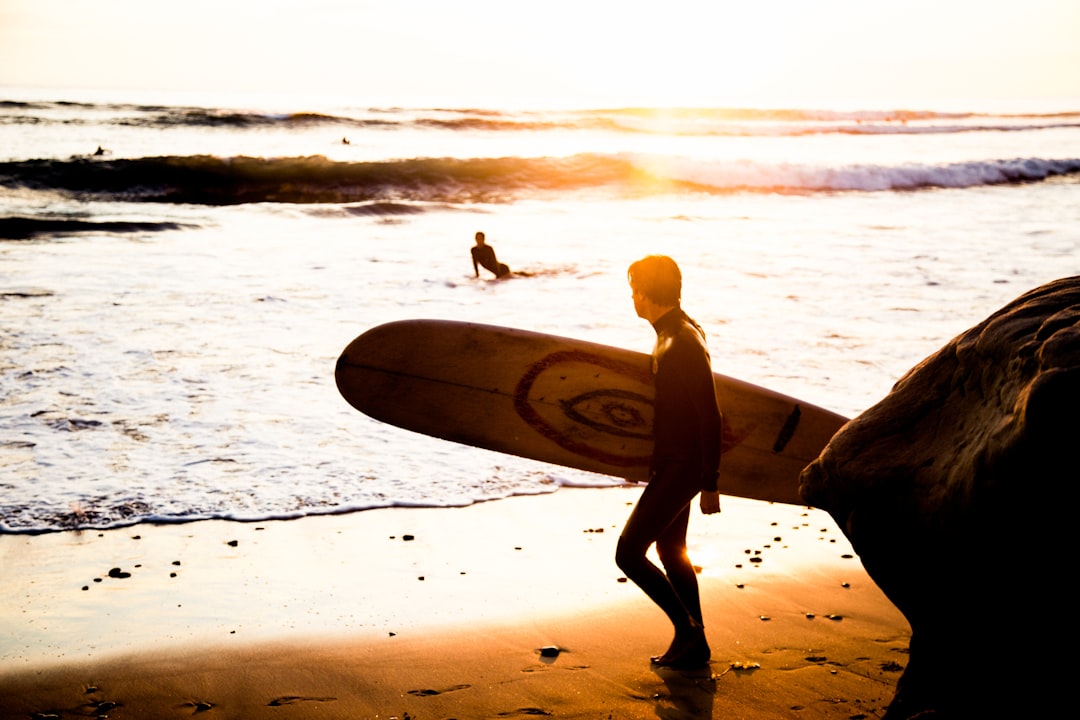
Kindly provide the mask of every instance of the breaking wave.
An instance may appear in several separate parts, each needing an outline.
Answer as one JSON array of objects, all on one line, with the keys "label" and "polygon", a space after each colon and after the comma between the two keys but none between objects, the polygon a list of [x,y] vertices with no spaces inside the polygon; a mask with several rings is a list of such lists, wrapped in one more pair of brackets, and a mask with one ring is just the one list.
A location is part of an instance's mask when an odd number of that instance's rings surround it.
[{"label": "breaking wave", "polygon": [[632,155],[581,154],[565,158],[418,158],[373,162],[338,162],[319,156],[284,158],[174,156],[119,159],[76,157],[65,160],[40,159],[0,163],[0,187],[65,193],[80,199],[212,205],[256,203],[294,203],[509,202],[546,193],[603,192],[643,195],[695,192],[706,193],[760,192],[802,194],[845,191],[873,192],[1037,182],[1053,177],[1080,173],[1080,159],[1016,158],[940,164],[820,166],[738,161],[699,161],[694,159]]}]

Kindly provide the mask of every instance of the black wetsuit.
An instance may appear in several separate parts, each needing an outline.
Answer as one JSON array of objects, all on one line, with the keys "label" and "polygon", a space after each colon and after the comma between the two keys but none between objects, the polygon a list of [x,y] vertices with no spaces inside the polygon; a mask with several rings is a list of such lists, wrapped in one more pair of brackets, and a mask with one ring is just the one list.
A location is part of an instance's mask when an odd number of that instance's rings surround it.
[{"label": "black wetsuit", "polygon": [[677,467],[687,483],[696,477],[699,482],[692,486],[699,490],[717,490],[716,474],[720,460],[722,417],[717,405],[710,358],[702,328],[677,307],[658,319],[654,325],[658,337],[653,355],[653,370],[655,378],[654,425],[655,445],[650,475],[665,474]]},{"label": "black wetsuit", "polygon": [[[654,423],[655,448],[650,471],[650,480],[629,518],[620,537],[616,555],[617,564],[668,616],[677,627],[687,614],[703,625],[696,573],[686,554],[686,536],[692,500],[701,490],[716,490],[720,453],[722,418],[716,400],[709,354],[702,329],[678,307],[656,320],[657,343],[653,355],[653,370],[655,378]],[[646,558],[647,549],[654,543],[666,574]]]},{"label": "black wetsuit", "polygon": [[490,271],[498,277],[502,277],[509,274],[510,270],[508,266],[497,261],[495,253],[492,247],[488,245],[476,245],[471,248],[474,270],[478,276],[478,266],[481,266]]}]

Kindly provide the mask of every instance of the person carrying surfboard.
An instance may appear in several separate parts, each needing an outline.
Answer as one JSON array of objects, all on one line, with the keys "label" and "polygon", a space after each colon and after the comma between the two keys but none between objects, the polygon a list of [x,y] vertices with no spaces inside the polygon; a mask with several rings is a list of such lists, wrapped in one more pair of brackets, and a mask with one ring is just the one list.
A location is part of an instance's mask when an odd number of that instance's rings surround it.
[{"label": "person carrying surfboard", "polygon": [[[625,524],[616,549],[616,565],[666,613],[675,628],[674,638],[666,653],[652,658],[652,663],[681,670],[706,666],[712,654],[706,639],[696,572],[687,555],[686,538],[692,500],[699,494],[702,513],[712,514],[720,511],[718,480],[723,419],[716,398],[710,358],[703,329],[681,309],[681,270],[669,256],[651,255],[632,264],[627,271],[636,313],[652,324],[658,336],[651,360],[655,384],[654,417],[654,448],[648,483]],[[655,543],[663,571],[646,557],[646,551]]]},{"label": "person carrying surfboard", "polygon": [[499,279],[510,275],[510,268],[506,265],[497,261],[494,249],[486,243],[485,234],[479,230],[475,235],[475,245],[471,249],[472,258],[475,276],[479,278],[479,267],[483,267],[491,272]]}]

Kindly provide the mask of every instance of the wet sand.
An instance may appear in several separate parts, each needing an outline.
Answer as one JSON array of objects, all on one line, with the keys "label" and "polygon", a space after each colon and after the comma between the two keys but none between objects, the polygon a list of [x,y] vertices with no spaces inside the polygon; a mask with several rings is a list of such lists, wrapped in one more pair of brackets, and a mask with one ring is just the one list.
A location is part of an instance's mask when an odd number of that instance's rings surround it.
[{"label": "wet sand", "polygon": [[612,559],[618,533],[639,488],[573,489],[452,509],[393,509],[261,523],[204,522],[29,536],[0,536],[0,559],[5,570],[0,641],[0,717],[410,718],[560,717],[565,718],[869,718],[882,716],[908,658],[909,625],[868,577],[834,522],[819,510],[725,498],[720,516],[691,518],[690,554],[699,572],[713,662],[702,671],[678,672],[650,667],[649,656],[664,651],[671,635],[666,621],[637,588],[623,580]]}]

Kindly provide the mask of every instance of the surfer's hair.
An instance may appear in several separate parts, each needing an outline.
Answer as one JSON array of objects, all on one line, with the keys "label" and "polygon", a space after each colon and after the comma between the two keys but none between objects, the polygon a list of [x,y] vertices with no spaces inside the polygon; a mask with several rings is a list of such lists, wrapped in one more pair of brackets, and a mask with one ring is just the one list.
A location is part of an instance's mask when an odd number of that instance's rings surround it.
[{"label": "surfer's hair", "polygon": [[650,300],[660,306],[676,306],[680,305],[682,280],[680,268],[672,258],[662,255],[650,255],[631,264],[628,270],[628,280],[632,286]]}]

